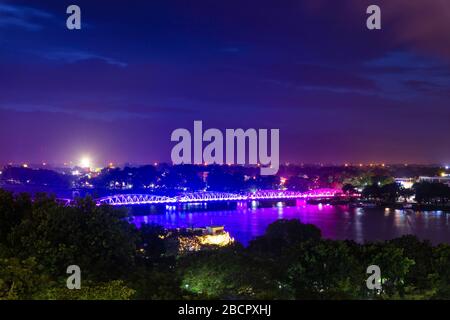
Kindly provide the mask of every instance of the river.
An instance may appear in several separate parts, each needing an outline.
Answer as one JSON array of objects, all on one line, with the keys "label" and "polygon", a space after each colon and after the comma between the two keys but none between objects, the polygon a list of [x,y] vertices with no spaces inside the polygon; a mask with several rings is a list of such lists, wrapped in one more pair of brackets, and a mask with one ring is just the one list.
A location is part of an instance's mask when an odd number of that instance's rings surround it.
[{"label": "river", "polygon": [[433,244],[450,243],[450,214],[440,211],[425,211],[417,212],[410,210],[401,210],[373,208],[353,208],[346,205],[333,206],[329,205],[313,205],[307,204],[302,206],[285,207],[281,206],[268,208],[251,208],[232,210],[189,212],[168,211],[161,214],[145,214],[134,217],[134,222],[138,227],[144,223],[156,223],[167,228],[184,227],[201,227],[213,225],[223,225],[228,232],[238,241],[245,245],[251,240],[263,234],[267,226],[278,219],[298,219],[304,223],[312,224],[321,229],[323,238],[343,240],[350,239],[362,243],[368,241],[387,240],[411,233],[421,239],[429,239]]}]

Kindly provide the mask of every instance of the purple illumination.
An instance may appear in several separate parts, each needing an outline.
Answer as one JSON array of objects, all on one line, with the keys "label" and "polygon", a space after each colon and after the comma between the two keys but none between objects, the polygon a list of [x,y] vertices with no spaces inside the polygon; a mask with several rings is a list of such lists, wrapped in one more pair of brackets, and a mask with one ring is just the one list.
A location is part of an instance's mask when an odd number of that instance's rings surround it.
[{"label": "purple illumination", "polygon": [[[323,188],[304,192],[273,190],[263,190],[253,193],[243,194],[239,194],[216,192],[199,192],[189,193],[174,197],[160,196],[141,194],[124,194],[109,196],[97,199],[97,205],[106,204],[116,206],[118,206],[152,204],[166,204],[185,203],[208,202],[231,201],[273,200],[294,199],[332,198],[342,196],[348,197],[348,195],[343,195],[341,190],[337,189],[333,189]],[[350,195],[351,198],[359,195]]]},{"label": "purple illumination", "polygon": [[263,235],[268,225],[279,219],[298,219],[304,223],[313,224],[322,230],[323,238],[343,240],[350,239],[362,243],[366,241],[379,241],[391,239],[413,233],[421,239],[428,239],[434,243],[450,242],[450,235],[448,231],[448,220],[445,213],[431,212],[419,212],[409,213],[403,210],[392,210],[387,216],[384,211],[374,208],[352,208],[345,205],[331,206],[306,204],[289,207],[252,208],[237,210],[228,210],[206,211],[192,213],[184,211],[168,212],[164,214],[149,214],[147,209],[142,208],[139,215],[133,217],[135,226],[140,227],[145,223],[155,223],[169,229],[189,227],[203,227],[211,225],[224,226],[233,238],[245,245],[258,236]]}]

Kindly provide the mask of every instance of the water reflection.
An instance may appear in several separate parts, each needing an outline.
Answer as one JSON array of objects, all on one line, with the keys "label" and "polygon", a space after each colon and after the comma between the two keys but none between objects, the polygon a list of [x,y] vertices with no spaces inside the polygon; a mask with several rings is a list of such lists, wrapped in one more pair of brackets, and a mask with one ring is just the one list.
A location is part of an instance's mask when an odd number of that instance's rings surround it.
[{"label": "water reflection", "polygon": [[304,223],[311,223],[320,228],[325,238],[344,240],[349,239],[359,242],[391,239],[406,234],[414,234],[423,239],[427,239],[436,244],[444,242],[450,243],[449,214],[441,212],[415,212],[411,210],[390,210],[371,208],[350,208],[346,206],[312,205],[306,205],[295,207],[286,207],[281,204],[273,208],[257,208],[253,206],[237,210],[193,212],[181,212],[173,211],[162,214],[136,216],[134,222],[138,227],[144,223],[154,223],[162,225],[167,228],[184,227],[201,227],[209,225],[224,225],[227,231],[237,240],[246,245],[252,239],[263,234],[268,225],[278,219],[299,219]]}]

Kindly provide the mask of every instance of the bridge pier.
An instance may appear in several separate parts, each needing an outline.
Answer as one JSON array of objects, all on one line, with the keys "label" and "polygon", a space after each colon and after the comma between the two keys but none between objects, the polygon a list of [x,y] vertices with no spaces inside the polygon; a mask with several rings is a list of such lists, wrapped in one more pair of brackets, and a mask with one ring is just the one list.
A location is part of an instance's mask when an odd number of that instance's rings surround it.
[{"label": "bridge pier", "polygon": [[296,199],[296,205],[297,207],[301,206],[305,206],[307,203],[305,199]]}]

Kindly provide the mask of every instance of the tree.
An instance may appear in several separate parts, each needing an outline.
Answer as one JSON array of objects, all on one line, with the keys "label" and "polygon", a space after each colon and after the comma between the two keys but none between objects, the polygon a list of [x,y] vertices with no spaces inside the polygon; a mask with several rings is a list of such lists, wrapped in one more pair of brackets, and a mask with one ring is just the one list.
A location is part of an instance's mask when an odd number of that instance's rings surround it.
[{"label": "tree", "polygon": [[42,185],[46,185],[59,187],[66,188],[70,187],[71,177],[66,175],[61,174],[55,171],[43,169],[34,169],[22,167],[6,167],[3,172],[0,178],[5,181],[12,180],[17,181],[23,184]]},{"label": "tree", "polygon": [[367,199],[374,200],[379,200],[381,196],[381,192],[380,188],[377,184],[374,184],[367,186],[363,189],[362,194],[363,197]]},{"label": "tree", "polygon": [[53,199],[40,195],[34,201],[29,212],[25,213],[20,224],[13,228],[10,237],[10,244],[14,256],[24,259],[35,256],[38,262],[44,266],[50,275],[57,277],[65,274],[67,266],[74,264],[79,265],[83,271],[84,278],[101,281],[113,280],[127,274],[135,264],[137,233],[135,226],[129,223],[125,212],[109,206],[97,206],[91,199],[81,199],[73,206],[67,208],[57,204]]},{"label": "tree", "polygon": [[319,240],[321,237],[321,230],[310,224],[303,224],[297,219],[285,220],[287,219],[280,219],[268,226],[264,235],[250,242],[249,250],[272,253],[276,255],[280,254],[284,249],[308,240]]},{"label": "tree", "polygon": [[285,185],[288,190],[293,190],[301,192],[304,192],[308,190],[310,186],[311,183],[306,179],[302,177],[294,176],[292,176],[287,180],[286,185]]},{"label": "tree", "polygon": [[405,257],[414,261],[414,262],[405,278],[405,283],[409,285],[413,286],[422,290],[427,290],[431,289],[431,285],[429,277],[433,270],[433,247],[429,241],[420,241],[416,236],[410,235],[406,235],[399,238],[389,241],[389,243],[398,248],[402,249]]},{"label": "tree", "polygon": [[129,281],[131,286],[137,291],[132,298],[142,300],[181,300],[183,296],[180,276],[180,272],[175,267],[173,262],[166,262],[151,266],[147,265],[138,267],[134,273],[131,276]]},{"label": "tree", "polygon": [[404,250],[389,243],[373,243],[362,246],[363,248],[365,259],[363,259],[365,266],[375,265],[379,266],[381,271],[381,280],[382,288],[381,293],[388,297],[398,296],[403,297],[407,286],[405,281],[407,277],[411,267],[415,262],[404,254]]},{"label": "tree", "polygon": [[351,184],[346,184],[342,187],[342,191],[347,194],[352,194],[356,192],[356,188]]},{"label": "tree", "polygon": [[193,295],[197,297],[212,299],[241,297],[250,294],[251,296],[252,289],[245,277],[250,274],[246,270],[246,260],[241,247],[232,246],[211,251],[202,251],[186,256],[180,260],[177,266],[182,280],[181,287],[188,295]]},{"label": "tree", "polygon": [[21,260],[17,258],[0,258],[0,300],[5,300],[32,299],[39,293],[45,291],[52,284],[48,276],[44,271],[43,267],[38,264],[35,258],[28,258],[24,260]]},{"label": "tree", "polygon": [[207,185],[209,190],[214,191],[221,191],[234,192],[238,190],[242,190],[245,184],[243,175],[239,173],[234,173],[224,172],[223,168],[217,167],[213,167],[209,173],[207,179]]},{"label": "tree", "polygon": [[30,211],[31,211],[32,203],[29,195],[25,194],[21,194],[17,196],[13,196],[13,194],[4,190],[0,189],[0,245],[2,244],[6,247],[10,247],[8,241],[11,233],[14,228],[18,226],[25,215]]},{"label": "tree", "polygon": [[387,202],[388,203],[395,203],[399,197],[400,195],[400,185],[396,183],[390,183],[383,185],[380,189],[380,195],[383,201]]},{"label": "tree", "polygon": [[79,289],[70,290],[65,287],[65,283],[59,286],[55,286],[40,294],[35,298],[49,300],[130,300],[136,291],[126,286],[122,280],[116,280],[103,283],[97,283],[84,285]]},{"label": "tree", "polygon": [[145,224],[141,226],[139,231],[138,250],[141,257],[145,260],[150,260],[150,262],[158,261],[161,257],[166,251],[164,239],[166,233],[165,229],[161,226],[153,224]]},{"label": "tree", "polygon": [[302,243],[292,249],[290,261],[287,271],[286,282],[291,289],[294,299],[346,299],[359,298],[362,290],[362,285],[366,276],[364,268],[356,259],[345,242],[326,240],[322,240],[317,242],[310,242]]},{"label": "tree", "polygon": [[446,244],[442,244],[433,249],[433,253],[434,273],[430,277],[435,292],[433,296],[434,299],[450,299],[450,245]]},{"label": "tree", "polygon": [[450,196],[450,187],[444,184],[440,183],[421,182],[414,184],[413,189],[415,192],[415,197],[416,201],[422,204],[425,203],[432,204],[430,203],[438,204],[439,202],[445,204],[449,202]]}]

